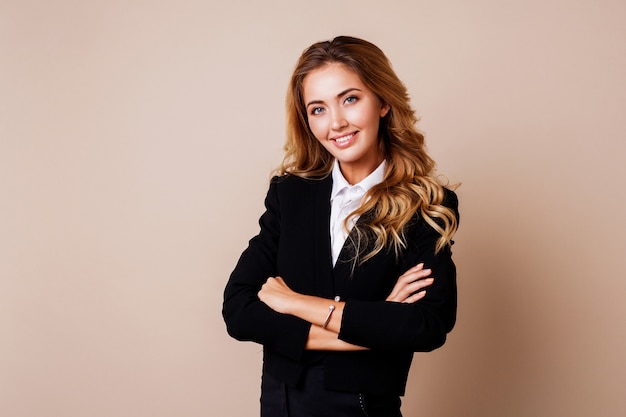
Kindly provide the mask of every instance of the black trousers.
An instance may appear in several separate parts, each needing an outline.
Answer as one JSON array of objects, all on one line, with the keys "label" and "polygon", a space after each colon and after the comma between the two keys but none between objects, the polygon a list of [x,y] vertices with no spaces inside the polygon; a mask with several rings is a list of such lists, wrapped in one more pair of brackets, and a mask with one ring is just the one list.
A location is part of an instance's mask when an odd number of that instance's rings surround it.
[{"label": "black trousers", "polygon": [[323,388],[324,368],[319,364],[308,369],[301,383],[294,387],[288,386],[267,373],[263,374],[261,389],[261,417],[402,417],[400,410],[401,402],[399,396],[388,396],[360,393],[333,391]]}]

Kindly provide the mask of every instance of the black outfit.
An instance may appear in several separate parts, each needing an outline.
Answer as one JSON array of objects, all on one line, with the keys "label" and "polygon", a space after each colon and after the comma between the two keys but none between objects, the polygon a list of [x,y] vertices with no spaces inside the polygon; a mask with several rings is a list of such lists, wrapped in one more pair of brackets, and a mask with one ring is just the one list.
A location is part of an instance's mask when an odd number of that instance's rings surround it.
[{"label": "black outfit", "polygon": [[297,386],[290,386],[278,380],[269,373],[264,373],[262,383],[261,408],[261,417],[402,417],[400,410],[401,401],[398,395],[382,395],[329,390],[324,387],[324,367],[320,363],[307,368],[301,380]]},{"label": "black outfit", "polygon": [[[351,262],[354,250],[349,236],[333,268],[331,257],[329,225],[332,178],[308,179],[289,175],[272,179],[265,202],[266,210],[260,219],[260,233],[251,240],[231,275],[224,294],[223,314],[229,334],[239,340],[253,341],[264,345],[263,373],[292,388],[307,380],[306,369],[312,366],[323,369],[323,383],[326,390],[380,396],[398,396],[404,393],[413,352],[433,350],[441,346],[454,325],[456,314],[456,272],[449,246],[435,254],[435,244],[440,235],[416,213],[405,231],[407,246],[398,257],[391,251],[382,251],[361,265]],[[342,352],[313,352],[304,350],[311,324],[297,317],[276,312],[259,300],[257,294],[269,276],[281,276],[292,291],[332,299],[338,294],[345,302],[339,338],[350,343],[370,348],[366,351]],[[434,283],[428,287],[424,298],[413,304],[385,302],[399,276],[420,262],[433,271]],[[447,190],[443,204],[457,212],[457,197],[452,191]],[[367,220],[367,212],[357,223]]]}]

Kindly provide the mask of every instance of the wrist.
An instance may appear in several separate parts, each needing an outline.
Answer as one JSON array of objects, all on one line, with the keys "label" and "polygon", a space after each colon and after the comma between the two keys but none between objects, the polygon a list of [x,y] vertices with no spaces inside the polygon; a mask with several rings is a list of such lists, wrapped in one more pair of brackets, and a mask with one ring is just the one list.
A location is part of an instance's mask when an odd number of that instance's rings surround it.
[{"label": "wrist", "polygon": [[298,317],[300,312],[306,307],[307,297],[308,296],[300,294],[294,293],[284,299],[284,305],[285,311],[282,313],[293,315]]},{"label": "wrist", "polygon": [[335,305],[334,304],[330,304],[328,310],[328,312],[324,321],[322,325],[322,328],[325,329],[328,327],[328,323],[329,324],[332,317],[332,315],[335,309]]}]

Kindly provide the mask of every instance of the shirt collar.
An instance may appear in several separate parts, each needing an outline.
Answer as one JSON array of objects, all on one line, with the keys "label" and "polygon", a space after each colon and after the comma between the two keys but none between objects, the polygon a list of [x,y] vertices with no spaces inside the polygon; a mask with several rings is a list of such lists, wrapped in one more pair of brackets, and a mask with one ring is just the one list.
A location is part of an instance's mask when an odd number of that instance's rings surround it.
[{"label": "shirt collar", "polygon": [[349,189],[352,187],[358,187],[362,189],[364,194],[368,192],[372,187],[382,182],[384,178],[386,164],[386,160],[383,160],[376,169],[360,182],[354,185],[355,186],[350,185],[341,172],[338,161],[335,158],[335,160],[332,172],[332,178],[333,182],[331,194],[331,201],[342,191],[345,189]]}]

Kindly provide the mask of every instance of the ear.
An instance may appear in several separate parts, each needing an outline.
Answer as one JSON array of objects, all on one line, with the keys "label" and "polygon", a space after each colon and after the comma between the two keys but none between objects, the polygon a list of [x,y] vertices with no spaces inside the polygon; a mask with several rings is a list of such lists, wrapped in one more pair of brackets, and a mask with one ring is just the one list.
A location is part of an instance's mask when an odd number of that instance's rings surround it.
[{"label": "ear", "polygon": [[380,111],[380,116],[381,118],[385,117],[388,113],[390,109],[390,105],[388,104],[383,104]]}]

